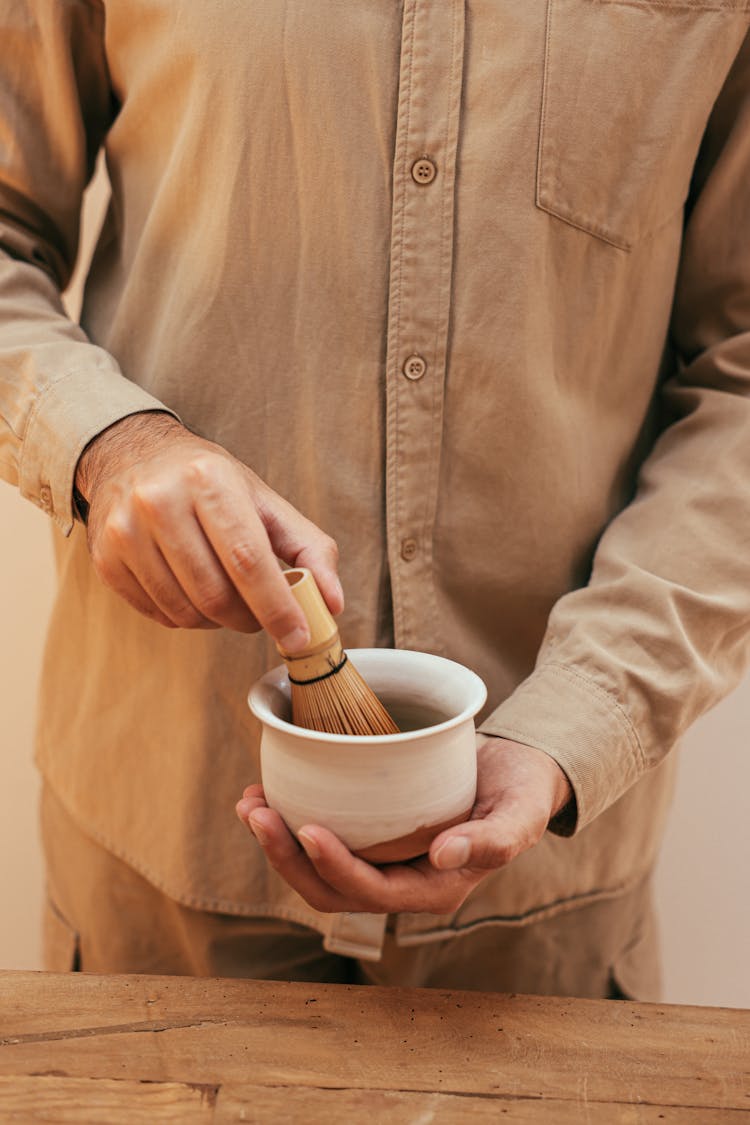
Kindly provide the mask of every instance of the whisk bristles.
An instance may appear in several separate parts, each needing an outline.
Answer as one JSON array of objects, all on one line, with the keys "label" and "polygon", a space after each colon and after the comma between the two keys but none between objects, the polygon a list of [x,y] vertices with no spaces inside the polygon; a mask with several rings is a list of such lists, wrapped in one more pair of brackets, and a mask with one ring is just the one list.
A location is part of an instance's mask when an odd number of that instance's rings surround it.
[{"label": "whisk bristles", "polygon": [[399,729],[391,716],[350,660],[344,655],[342,662],[328,674],[308,682],[295,681],[290,677],[293,722],[297,725],[322,732],[359,735],[397,734]]}]

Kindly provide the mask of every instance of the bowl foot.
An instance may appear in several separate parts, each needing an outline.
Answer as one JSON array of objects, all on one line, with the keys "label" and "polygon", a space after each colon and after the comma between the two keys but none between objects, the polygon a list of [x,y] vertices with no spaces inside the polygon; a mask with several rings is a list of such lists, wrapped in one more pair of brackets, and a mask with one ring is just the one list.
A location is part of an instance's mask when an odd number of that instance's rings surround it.
[{"label": "bowl foot", "polygon": [[410,833],[394,839],[381,842],[353,852],[355,855],[373,864],[382,864],[400,862],[418,857],[427,852],[433,839],[443,830],[468,820],[473,804],[459,814],[437,824],[422,826]]}]

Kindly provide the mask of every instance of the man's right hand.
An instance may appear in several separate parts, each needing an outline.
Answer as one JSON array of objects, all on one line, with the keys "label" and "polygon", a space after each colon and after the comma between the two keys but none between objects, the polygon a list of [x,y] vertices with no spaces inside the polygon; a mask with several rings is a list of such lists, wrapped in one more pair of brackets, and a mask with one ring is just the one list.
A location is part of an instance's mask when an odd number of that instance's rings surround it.
[{"label": "man's right hand", "polygon": [[222,626],[246,633],[264,629],[289,652],[302,650],[310,638],[304,616],[290,590],[277,560],[311,568],[332,614],[343,610],[343,595],[337,575],[338,550],[333,540],[266,485],[257,475],[219,446],[193,434],[166,413],[140,413],[121,420],[93,439],[80,458],[76,473],[76,487],[89,504],[88,541],[93,563],[102,581],[145,616],[168,627],[215,628]]}]

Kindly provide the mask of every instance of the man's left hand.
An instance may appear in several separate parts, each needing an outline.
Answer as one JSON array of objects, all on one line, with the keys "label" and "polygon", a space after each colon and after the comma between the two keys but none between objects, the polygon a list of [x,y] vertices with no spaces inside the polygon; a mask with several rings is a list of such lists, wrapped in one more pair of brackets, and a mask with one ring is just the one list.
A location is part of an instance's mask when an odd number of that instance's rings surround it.
[{"label": "man's left hand", "polygon": [[491,871],[499,869],[540,840],[551,818],[572,799],[572,790],[566,775],[550,756],[535,748],[501,738],[477,735],[478,781],[476,802],[468,821],[441,832],[432,842],[428,854],[410,862],[375,866],[353,855],[332,832],[316,824],[302,827],[298,840],[290,833],[280,815],[266,805],[261,784],[247,787],[236,812],[262,846],[270,864],[314,909],[323,912],[397,913],[402,912],[454,913],[469,894]]}]

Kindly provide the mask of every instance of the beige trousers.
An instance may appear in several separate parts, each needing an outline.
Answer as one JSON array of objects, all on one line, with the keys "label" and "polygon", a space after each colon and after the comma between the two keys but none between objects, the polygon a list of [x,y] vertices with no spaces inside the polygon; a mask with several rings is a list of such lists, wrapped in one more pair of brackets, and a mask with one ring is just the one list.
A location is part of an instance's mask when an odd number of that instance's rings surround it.
[{"label": "beige trousers", "polygon": [[489,924],[453,938],[400,948],[388,929],[380,962],[360,961],[324,950],[320,933],[284,920],[199,912],[171,899],[118,858],[87,836],[74,822],[48,786],[44,787],[41,810],[42,832],[47,865],[48,898],[45,916],[45,968],[55,971],[81,970],[90,972],[171,974],[434,987],[555,995],[657,999],[658,993],[656,946],[648,885],[643,885],[622,896],[564,912],[542,922],[516,926]]}]

